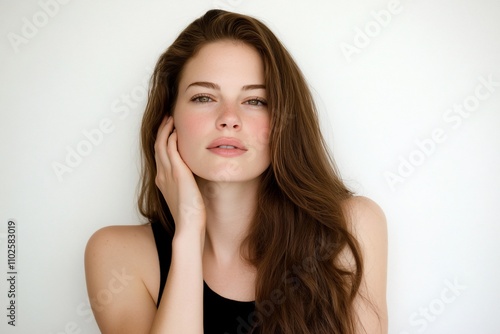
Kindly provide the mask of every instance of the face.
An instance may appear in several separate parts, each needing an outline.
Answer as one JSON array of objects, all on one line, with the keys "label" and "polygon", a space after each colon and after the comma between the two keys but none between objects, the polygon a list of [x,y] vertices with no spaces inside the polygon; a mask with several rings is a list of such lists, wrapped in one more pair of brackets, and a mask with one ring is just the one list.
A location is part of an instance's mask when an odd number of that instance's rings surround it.
[{"label": "face", "polygon": [[270,157],[268,141],[269,135],[270,117],[267,106],[263,64],[260,56],[254,48],[240,42],[228,41],[221,41],[205,45],[197,54],[188,61],[183,69],[173,114],[175,127],[178,135],[178,150],[184,161],[195,175],[205,180],[223,182],[243,182],[257,179],[270,164]]}]

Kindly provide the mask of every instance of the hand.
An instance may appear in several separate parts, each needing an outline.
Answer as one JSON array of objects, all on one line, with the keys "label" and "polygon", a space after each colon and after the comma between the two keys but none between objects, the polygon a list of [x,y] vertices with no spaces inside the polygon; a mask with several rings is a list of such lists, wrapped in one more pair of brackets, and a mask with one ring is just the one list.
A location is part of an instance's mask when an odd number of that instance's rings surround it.
[{"label": "hand", "polygon": [[182,159],[177,148],[177,135],[174,125],[174,121],[172,117],[165,117],[160,125],[154,147],[157,172],[155,183],[163,195],[173,216],[176,228],[176,234],[186,227],[192,227],[204,229],[206,217],[205,208],[201,193],[195,180],[192,172]]}]

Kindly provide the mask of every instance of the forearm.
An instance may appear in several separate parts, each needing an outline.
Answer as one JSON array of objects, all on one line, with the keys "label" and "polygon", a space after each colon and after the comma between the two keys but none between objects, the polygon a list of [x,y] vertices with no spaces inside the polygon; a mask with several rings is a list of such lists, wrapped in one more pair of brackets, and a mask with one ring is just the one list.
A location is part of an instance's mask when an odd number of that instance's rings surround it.
[{"label": "forearm", "polygon": [[172,244],[172,259],[168,277],[159,307],[152,326],[151,333],[174,334],[180,333],[191,334],[203,334],[203,281],[202,258],[205,234],[203,230],[193,229],[189,231],[176,232]]}]

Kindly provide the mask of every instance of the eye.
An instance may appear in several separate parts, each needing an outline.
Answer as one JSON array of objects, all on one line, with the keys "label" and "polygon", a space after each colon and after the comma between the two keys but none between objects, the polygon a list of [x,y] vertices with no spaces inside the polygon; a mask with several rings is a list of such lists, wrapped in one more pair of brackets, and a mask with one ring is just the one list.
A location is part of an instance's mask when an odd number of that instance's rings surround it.
[{"label": "eye", "polygon": [[206,95],[195,95],[191,100],[192,102],[203,103],[213,102],[214,101],[210,96]]},{"label": "eye", "polygon": [[267,101],[263,99],[259,98],[253,98],[251,99],[246,101],[245,103],[253,106],[267,106]]}]

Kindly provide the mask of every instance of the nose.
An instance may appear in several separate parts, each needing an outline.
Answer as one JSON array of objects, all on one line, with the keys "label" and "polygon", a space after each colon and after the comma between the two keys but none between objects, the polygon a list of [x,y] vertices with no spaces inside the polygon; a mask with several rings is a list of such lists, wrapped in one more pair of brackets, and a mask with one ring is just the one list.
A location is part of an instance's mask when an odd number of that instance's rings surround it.
[{"label": "nose", "polygon": [[238,111],[238,107],[234,105],[230,104],[224,104],[221,109],[219,116],[218,116],[216,125],[219,130],[241,130],[241,120]]}]

